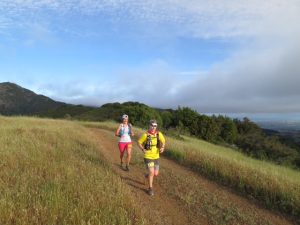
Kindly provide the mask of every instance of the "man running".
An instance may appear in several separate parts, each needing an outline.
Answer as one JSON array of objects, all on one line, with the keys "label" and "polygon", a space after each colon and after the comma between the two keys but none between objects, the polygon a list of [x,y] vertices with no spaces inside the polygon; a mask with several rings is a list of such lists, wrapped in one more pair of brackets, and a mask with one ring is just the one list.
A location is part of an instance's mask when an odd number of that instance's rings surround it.
[{"label": "man running", "polygon": [[153,187],[153,181],[155,176],[158,176],[159,172],[159,161],[160,153],[164,153],[165,139],[162,133],[157,130],[157,121],[155,120],[150,120],[149,123],[149,128],[147,132],[148,133],[145,133],[139,138],[138,143],[139,148],[143,151],[144,155],[144,160],[148,173],[144,176],[148,179],[149,183],[149,187],[148,194],[152,196],[153,194],[154,196]]},{"label": "man running", "polygon": [[126,165],[125,170],[128,171],[129,171],[129,165],[131,158],[132,144],[131,137],[129,136],[134,136],[134,134],[132,130],[132,125],[128,123],[128,119],[129,119],[128,115],[124,114],[122,117],[122,122],[115,133],[115,135],[120,137],[120,139],[118,145],[120,153],[120,165],[122,169],[123,167],[123,158],[125,151],[126,153]]}]

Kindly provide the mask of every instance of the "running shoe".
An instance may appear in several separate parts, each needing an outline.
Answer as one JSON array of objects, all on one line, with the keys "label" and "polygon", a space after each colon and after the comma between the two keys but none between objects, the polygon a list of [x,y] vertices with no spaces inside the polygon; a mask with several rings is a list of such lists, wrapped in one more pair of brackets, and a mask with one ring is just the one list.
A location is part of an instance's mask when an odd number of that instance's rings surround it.
[{"label": "running shoe", "polygon": [[152,196],[154,195],[153,189],[151,188],[149,188],[148,193],[151,197]]}]

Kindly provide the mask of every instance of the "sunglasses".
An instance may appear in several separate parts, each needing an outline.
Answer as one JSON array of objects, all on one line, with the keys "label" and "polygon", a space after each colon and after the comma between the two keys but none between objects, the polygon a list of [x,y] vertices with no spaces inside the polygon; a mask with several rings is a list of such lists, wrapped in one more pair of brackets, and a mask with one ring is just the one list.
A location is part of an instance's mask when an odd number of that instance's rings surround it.
[{"label": "sunglasses", "polygon": [[157,127],[157,125],[151,125],[151,127]]}]

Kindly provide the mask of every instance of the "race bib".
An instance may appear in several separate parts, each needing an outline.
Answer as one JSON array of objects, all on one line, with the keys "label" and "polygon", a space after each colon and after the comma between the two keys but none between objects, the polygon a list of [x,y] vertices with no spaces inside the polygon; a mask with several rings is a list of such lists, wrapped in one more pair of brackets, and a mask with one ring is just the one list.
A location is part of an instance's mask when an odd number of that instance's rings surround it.
[{"label": "race bib", "polygon": [[146,165],[148,165],[148,168],[150,168],[154,167],[155,163],[154,165],[154,162],[150,162]]}]

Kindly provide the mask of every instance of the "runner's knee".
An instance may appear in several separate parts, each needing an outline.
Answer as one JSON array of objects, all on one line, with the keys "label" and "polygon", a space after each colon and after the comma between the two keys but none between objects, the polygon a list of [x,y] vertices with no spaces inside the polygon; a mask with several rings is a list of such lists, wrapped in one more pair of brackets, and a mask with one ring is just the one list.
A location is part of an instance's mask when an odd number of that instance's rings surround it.
[{"label": "runner's knee", "polygon": [[150,176],[154,176],[155,174],[156,173],[152,170],[149,170],[149,174]]}]

